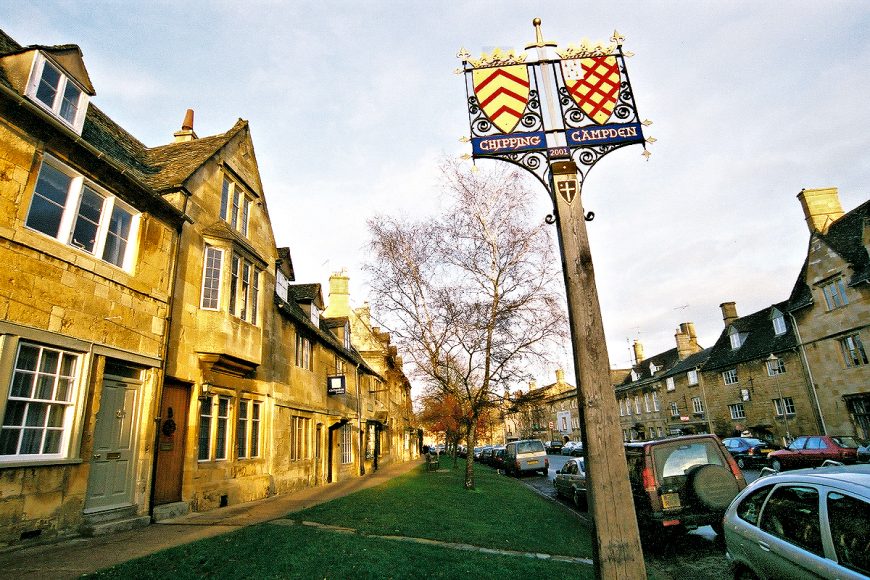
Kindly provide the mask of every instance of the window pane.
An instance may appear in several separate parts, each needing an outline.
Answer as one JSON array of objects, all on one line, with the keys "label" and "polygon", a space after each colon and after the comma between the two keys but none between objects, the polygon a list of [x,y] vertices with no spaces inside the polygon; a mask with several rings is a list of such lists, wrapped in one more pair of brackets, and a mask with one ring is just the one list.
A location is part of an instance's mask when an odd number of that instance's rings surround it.
[{"label": "window pane", "polygon": [[7,403],[3,426],[22,426],[25,414],[27,403],[20,401],[10,401]]},{"label": "window pane", "polygon": [[32,200],[26,223],[27,226],[53,237],[57,237],[72,178],[50,165],[43,163]]},{"label": "window pane", "polygon": [[103,206],[104,198],[85,185],[83,191],[78,213],[72,237],[70,243],[75,246],[92,253],[96,242],[96,237]]},{"label": "window pane", "polygon": [[44,400],[53,400],[53,394],[55,381],[55,377],[52,375],[45,375],[41,374],[37,376],[36,385],[36,391],[34,394],[33,398]]},{"label": "window pane", "polygon": [[238,457],[242,458],[247,456],[247,429],[248,407],[248,401],[239,401],[239,414],[237,422],[236,434],[237,440],[237,451]]},{"label": "window pane", "polygon": [[123,265],[133,215],[116,205],[113,209],[103,253],[102,259],[120,267]]},{"label": "window pane", "polygon": [[81,92],[74,84],[68,80],[64,91],[64,95],[60,110],[60,116],[73,125],[78,111],[79,100]]},{"label": "window pane", "polygon": [[22,434],[21,442],[19,454],[37,454],[41,452],[42,436],[42,431],[33,429],[23,429]]},{"label": "window pane", "polygon": [[201,308],[217,309],[219,305],[219,295],[220,279],[222,263],[222,252],[215,248],[206,246],[203,282],[203,293],[201,303]]},{"label": "window pane", "polygon": [[764,509],[761,520],[761,529],[818,555],[823,556],[819,519],[818,492],[815,488],[795,487],[780,487],[773,492]]},{"label": "window pane", "polygon": [[58,70],[48,62],[45,62],[40,82],[37,88],[36,98],[45,104],[49,107],[53,108],[54,102],[57,92],[61,76]]},{"label": "window pane", "polygon": [[870,504],[860,499],[836,493],[828,493],[828,507],[831,535],[839,564],[870,575],[870,545],[868,547],[867,532],[870,528]]},{"label": "window pane", "polygon": [[45,434],[45,439],[43,445],[43,453],[51,454],[58,453],[60,449],[62,430],[48,430]]},{"label": "window pane", "polygon": [[13,455],[17,454],[18,444],[21,431],[17,429],[8,429],[4,428],[0,433],[0,455]]},{"label": "window pane", "polygon": [[227,221],[228,216],[227,214],[229,202],[230,186],[230,182],[225,178],[224,178],[222,186],[220,213],[221,219]]},{"label": "window pane", "polygon": [[17,371],[14,375],[10,391],[10,396],[13,397],[30,398],[32,394],[32,390],[35,374]]},{"label": "window pane", "polygon": [[210,442],[211,420],[211,409],[212,401],[210,396],[200,402],[200,419],[198,460],[208,460],[210,457]]}]

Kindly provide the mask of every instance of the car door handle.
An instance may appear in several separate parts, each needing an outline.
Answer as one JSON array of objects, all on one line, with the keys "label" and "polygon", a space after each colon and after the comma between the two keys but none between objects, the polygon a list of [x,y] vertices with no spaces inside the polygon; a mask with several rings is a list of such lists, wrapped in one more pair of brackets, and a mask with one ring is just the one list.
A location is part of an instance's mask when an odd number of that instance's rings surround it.
[{"label": "car door handle", "polygon": [[771,552],[770,547],[766,542],[760,541],[759,540],[758,544],[761,549],[767,552]]}]

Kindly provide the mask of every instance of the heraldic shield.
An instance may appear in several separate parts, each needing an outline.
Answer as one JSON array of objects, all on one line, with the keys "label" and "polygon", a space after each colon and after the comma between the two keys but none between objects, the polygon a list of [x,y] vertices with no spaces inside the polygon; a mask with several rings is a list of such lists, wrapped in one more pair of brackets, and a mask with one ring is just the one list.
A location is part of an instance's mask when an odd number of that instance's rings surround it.
[{"label": "heraldic shield", "polygon": [[618,100],[620,88],[620,74],[616,56],[599,56],[586,58],[563,59],[561,63],[566,87],[574,100],[582,111],[597,124],[603,124],[607,122],[613,112]]},{"label": "heraldic shield", "polygon": [[516,65],[475,69],[472,76],[474,91],[482,110],[493,124],[503,133],[511,133],[522,118],[528,102],[530,87],[527,65]]}]

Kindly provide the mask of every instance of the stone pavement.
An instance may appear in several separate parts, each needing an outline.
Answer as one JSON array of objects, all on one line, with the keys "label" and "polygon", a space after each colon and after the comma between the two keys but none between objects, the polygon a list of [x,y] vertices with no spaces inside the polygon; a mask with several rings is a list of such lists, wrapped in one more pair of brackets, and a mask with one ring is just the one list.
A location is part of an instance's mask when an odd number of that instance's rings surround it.
[{"label": "stone pavement", "polygon": [[0,578],[31,579],[60,579],[73,578],[162,550],[205,538],[227,533],[242,527],[284,518],[288,514],[378,485],[422,465],[422,459],[405,463],[391,464],[363,477],[322,486],[302,489],[292,493],[204,512],[193,513],[174,519],[154,523],[144,528],[90,538],[77,538],[51,543],[8,549],[0,554]]}]

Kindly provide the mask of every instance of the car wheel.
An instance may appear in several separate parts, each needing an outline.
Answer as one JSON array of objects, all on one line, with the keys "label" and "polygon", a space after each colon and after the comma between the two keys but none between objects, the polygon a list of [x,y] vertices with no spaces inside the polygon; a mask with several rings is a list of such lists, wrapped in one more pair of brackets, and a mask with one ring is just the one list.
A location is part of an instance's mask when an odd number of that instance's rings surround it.
[{"label": "car wheel", "polygon": [[744,458],[743,459],[742,457],[737,459],[737,463],[738,467],[742,470],[745,469],[746,465]]},{"label": "car wheel", "polygon": [[775,471],[779,472],[782,470],[782,466],[781,462],[777,459],[773,459],[771,462],[771,468]]},{"label": "car wheel", "polygon": [[575,490],[573,498],[574,503],[577,508],[585,510],[587,509],[586,503],[586,499],[585,494],[581,494],[578,490]]},{"label": "car wheel", "polygon": [[689,483],[697,498],[707,507],[714,510],[725,510],[740,490],[737,482],[730,470],[723,466],[708,464],[691,471],[689,475]]},{"label": "car wheel", "polygon": [[754,574],[751,570],[744,566],[737,566],[734,570],[733,575],[735,580],[757,580],[758,577]]}]

